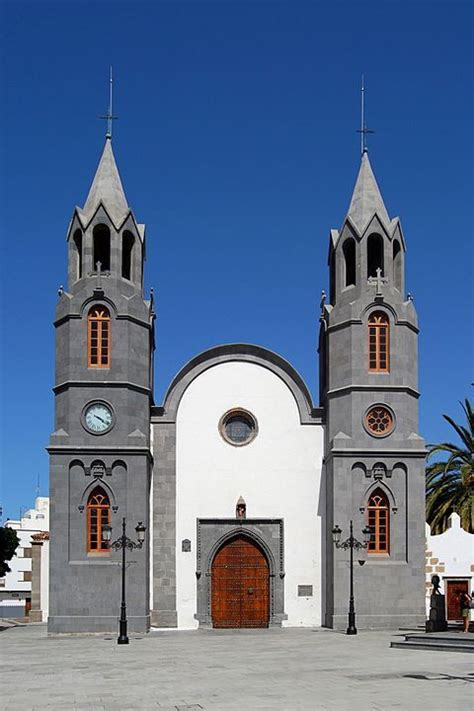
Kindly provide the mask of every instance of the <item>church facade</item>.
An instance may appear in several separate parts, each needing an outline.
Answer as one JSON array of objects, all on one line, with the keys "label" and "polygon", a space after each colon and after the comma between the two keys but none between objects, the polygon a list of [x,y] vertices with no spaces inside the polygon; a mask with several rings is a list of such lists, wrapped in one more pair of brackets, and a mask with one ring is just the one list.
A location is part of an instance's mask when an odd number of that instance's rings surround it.
[{"label": "church facade", "polygon": [[112,525],[112,539],[119,537],[124,517],[131,540],[138,521],[146,526],[145,545],[128,556],[134,562],[127,574],[127,605],[130,630],[144,632],[152,626],[184,628],[210,627],[327,626],[342,630],[346,626],[349,589],[349,550],[334,546],[332,530],[339,525],[345,539],[352,521],[355,537],[362,541],[362,529],[371,527],[367,547],[355,551],[354,581],[359,628],[394,628],[424,621],[424,442],[418,433],[417,318],[412,299],[404,296],[405,243],[399,219],[389,217],[365,150],[342,230],[331,230],[329,248],[329,296],[322,298],[319,335],[320,401],[315,407],[303,379],[285,359],[261,346],[236,343],[214,347],[190,360],[172,381],[161,406],[153,400],[154,304],[144,296],[145,230],[128,206],[109,135],[84,207],[75,209],[68,231],[68,287],[60,292],[56,315],[55,427],[49,442],[51,512],[49,633],[115,632],[120,605],[119,554],[103,540],[103,530]]}]

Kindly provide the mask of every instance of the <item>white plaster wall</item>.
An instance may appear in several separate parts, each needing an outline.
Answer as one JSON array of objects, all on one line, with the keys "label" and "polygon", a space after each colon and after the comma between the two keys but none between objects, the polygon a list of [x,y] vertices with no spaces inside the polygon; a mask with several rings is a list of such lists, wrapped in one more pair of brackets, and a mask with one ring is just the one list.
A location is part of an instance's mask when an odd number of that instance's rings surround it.
[{"label": "white plaster wall", "polygon": [[[177,594],[178,626],[182,628],[196,628],[196,518],[233,518],[238,497],[242,495],[247,505],[247,517],[283,518],[285,533],[285,609],[288,626],[321,625],[321,539],[322,531],[319,499],[323,450],[323,426],[301,425],[298,410],[292,393],[283,381],[271,371],[256,364],[241,362],[226,362],[208,369],[192,382],[182,397],[177,416]],[[218,424],[224,412],[237,407],[249,410],[257,418],[259,434],[248,446],[235,447],[224,441],[218,430]],[[297,597],[297,585],[313,585],[313,598]],[[181,541],[186,538],[192,541],[192,553],[181,552]]]},{"label": "white plaster wall", "polygon": [[40,585],[41,591],[41,608],[43,615],[43,622],[48,621],[49,611],[49,540],[45,540],[41,548],[41,581]]},{"label": "white plaster wall", "polygon": [[23,592],[21,599],[24,601],[31,593],[31,581],[23,581],[23,573],[32,571],[32,562],[31,557],[25,557],[25,549],[31,549],[31,536],[40,531],[33,529],[23,529],[19,527],[19,522],[15,521],[7,521],[5,525],[16,530],[20,542],[12,559],[8,563],[11,571],[5,575],[5,580],[4,591],[8,591]]},{"label": "white plaster wall", "polygon": [[[427,551],[432,554],[426,557],[426,583],[427,595],[426,599],[427,613],[429,614],[431,587],[431,578],[433,574],[438,574],[442,581],[451,578],[464,578],[470,580],[469,590],[474,589],[474,535],[467,532],[460,527],[460,516],[454,512],[450,518],[450,526],[443,534],[431,535],[430,527],[426,523],[426,533]],[[442,592],[445,593],[445,585],[442,585]]]}]

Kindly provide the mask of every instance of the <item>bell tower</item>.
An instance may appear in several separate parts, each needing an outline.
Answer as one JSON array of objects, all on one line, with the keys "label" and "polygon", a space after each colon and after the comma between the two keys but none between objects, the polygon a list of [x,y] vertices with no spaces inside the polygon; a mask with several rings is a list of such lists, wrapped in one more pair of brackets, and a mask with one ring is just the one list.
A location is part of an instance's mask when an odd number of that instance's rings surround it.
[{"label": "bell tower", "polygon": [[326,566],[325,625],[343,629],[347,622],[349,574],[348,553],[334,548],[331,529],[337,525],[349,535],[349,523],[353,521],[355,537],[362,540],[362,529],[368,524],[371,528],[371,539],[363,558],[365,564],[354,569],[357,620],[360,627],[395,627],[422,622],[424,618],[424,442],[418,433],[418,326],[416,310],[411,296],[405,297],[404,273],[406,245],[399,218],[390,219],[375,178],[367,150],[364,146],[359,171],[347,214],[340,230],[331,230],[329,248],[330,289],[328,302],[322,304],[320,339],[320,400],[326,411],[325,457],[327,518],[326,525]]},{"label": "bell tower", "polygon": [[131,531],[140,520],[148,528],[144,548],[134,554],[133,575],[128,575],[127,600],[130,630],[145,631],[149,626],[149,500],[151,469],[150,432],[150,408],[152,404],[152,364],[154,345],[154,319],[153,302],[143,297],[143,271],[145,255],[145,229],[136,220],[128,204],[114,157],[111,134],[108,130],[102,155],[83,208],[76,207],[67,233],[68,265],[67,290],[60,289],[56,313],[55,427],[50,440],[51,551],[50,575],[51,579],[49,629],[51,633],[116,631],[120,602],[120,576],[117,564],[119,554],[108,549],[102,541],[101,531],[104,524],[112,524],[114,538],[120,534],[120,522],[124,516]]}]

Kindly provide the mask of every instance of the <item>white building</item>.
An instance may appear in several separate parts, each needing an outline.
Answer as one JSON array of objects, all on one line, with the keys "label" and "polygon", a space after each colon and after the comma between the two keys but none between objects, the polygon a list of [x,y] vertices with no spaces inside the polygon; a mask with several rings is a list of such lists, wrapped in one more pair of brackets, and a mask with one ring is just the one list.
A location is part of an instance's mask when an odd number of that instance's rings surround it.
[{"label": "white building", "polygon": [[[9,520],[5,521],[5,527],[14,529],[21,540],[15,554],[9,564],[11,571],[0,579],[0,617],[15,618],[28,616],[32,605],[32,536],[49,532],[49,497],[36,497],[34,508],[26,511],[20,520]],[[46,559],[43,563],[44,571],[42,578],[42,598],[47,606],[47,592],[48,584],[47,557],[46,553]]]},{"label": "white building", "polygon": [[445,595],[447,621],[453,621],[460,620],[459,598],[458,593],[460,589],[471,593],[474,587],[474,535],[465,531],[461,526],[459,514],[453,513],[450,518],[449,528],[442,534],[432,535],[428,524],[426,524],[426,585],[427,595],[426,604],[428,613],[430,604],[429,600],[431,591],[431,579],[433,575],[438,575],[441,581],[441,592]]}]

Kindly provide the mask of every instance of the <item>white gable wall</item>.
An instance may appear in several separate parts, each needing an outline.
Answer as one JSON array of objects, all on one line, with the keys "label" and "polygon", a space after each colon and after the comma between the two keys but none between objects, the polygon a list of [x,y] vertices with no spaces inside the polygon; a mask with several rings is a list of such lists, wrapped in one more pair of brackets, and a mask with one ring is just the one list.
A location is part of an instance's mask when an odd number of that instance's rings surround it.
[{"label": "white gable wall", "polygon": [[435,573],[443,580],[442,593],[447,594],[446,580],[459,578],[469,580],[469,592],[474,588],[474,535],[464,530],[460,524],[460,516],[456,513],[452,513],[450,517],[450,525],[442,534],[432,535],[430,526],[426,523],[426,607],[429,614],[430,602],[430,596],[432,591],[431,578]]},{"label": "white gable wall", "polygon": [[[323,445],[323,427],[319,425],[301,425],[298,409],[293,395],[285,383],[271,371],[257,364],[242,362],[226,362],[210,368],[194,379],[185,392],[179,406],[177,418],[177,538],[176,542],[178,627],[196,628],[196,518],[230,518],[235,516],[236,501],[242,495],[247,505],[247,517],[283,518],[285,543],[285,609],[288,626],[321,625],[321,549],[321,515],[324,505],[320,498]],[[259,434],[250,444],[240,447],[231,446],[219,434],[218,425],[223,413],[238,407],[251,411],[258,423]],[[297,596],[297,585],[313,585],[313,597],[306,598]],[[192,553],[181,552],[181,540],[191,539]]]}]

